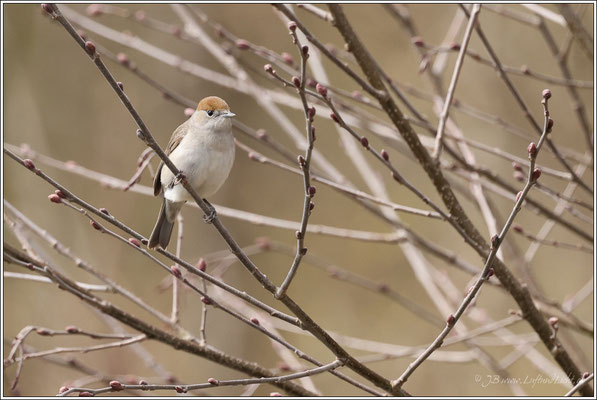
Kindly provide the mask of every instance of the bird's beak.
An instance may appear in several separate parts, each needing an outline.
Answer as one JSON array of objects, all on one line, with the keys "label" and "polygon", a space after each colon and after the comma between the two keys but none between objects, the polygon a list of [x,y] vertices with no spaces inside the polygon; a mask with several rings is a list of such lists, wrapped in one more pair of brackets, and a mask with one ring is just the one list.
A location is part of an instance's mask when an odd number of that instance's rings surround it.
[{"label": "bird's beak", "polygon": [[237,115],[233,113],[229,111],[221,115],[226,118],[231,118],[236,116]]}]

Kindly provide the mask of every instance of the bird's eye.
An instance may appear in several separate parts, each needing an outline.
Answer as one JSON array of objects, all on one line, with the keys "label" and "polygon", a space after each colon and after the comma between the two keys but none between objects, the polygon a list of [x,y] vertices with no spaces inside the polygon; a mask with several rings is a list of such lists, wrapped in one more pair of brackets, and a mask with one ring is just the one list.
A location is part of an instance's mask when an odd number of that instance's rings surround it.
[{"label": "bird's eye", "polygon": [[208,116],[211,116],[209,117],[213,116],[214,112],[213,110],[208,110],[207,112]]}]

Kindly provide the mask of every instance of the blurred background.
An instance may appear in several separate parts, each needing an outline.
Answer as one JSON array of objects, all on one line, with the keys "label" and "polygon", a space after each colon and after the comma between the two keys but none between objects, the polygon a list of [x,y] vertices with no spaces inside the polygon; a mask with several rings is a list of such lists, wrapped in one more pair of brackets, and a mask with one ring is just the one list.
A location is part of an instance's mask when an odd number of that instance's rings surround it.
[{"label": "blurred background", "polygon": [[[4,106],[3,144],[26,145],[34,152],[127,181],[135,174],[137,159],[146,146],[135,136],[135,123],[100,73],[65,30],[41,12],[39,5],[4,4]],[[3,165],[3,198],[83,259],[167,315],[171,304],[170,290],[159,287],[169,280],[164,271],[131,248],[90,228],[87,219],[72,210],[49,202],[47,197],[54,189],[5,155]],[[347,282],[305,260],[288,293],[323,329],[348,337],[404,346],[428,345],[441,330],[382,294]],[[525,139],[512,134],[498,124],[480,120],[452,108],[451,115],[467,138],[526,159],[529,139],[537,136],[494,69],[466,58],[457,88],[456,99],[507,122],[527,135]],[[399,246],[308,233],[305,246],[326,265],[332,265],[387,285],[441,320],[446,319],[423,288]],[[301,221],[303,178],[251,160],[239,149],[229,180],[211,200],[212,204],[291,221]],[[10,279],[3,279],[4,358],[10,348],[10,340],[27,324],[57,329],[73,324],[90,331],[107,332],[110,327],[84,304],[53,285]],[[124,52],[141,70],[164,86],[196,102],[211,94],[226,99],[239,121],[254,129],[261,129],[296,155],[304,153],[251,95],[181,71],[129,47],[78,27],[93,41],[114,53]],[[434,91],[425,72],[420,72],[421,58],[403,27],[380,5],[345,5],[346,15],[374,57],[393,80],[431,95]],[[99,13],[90,17],[88,5],[71,4],[67,8],[122,33],[136,37],[188,61],[228,75],[227,71],[205,48],[139,23],[139,13],[182,29],[182,23],[169,5],[114,5],[130,16]],[[553,76],[562,74],[538,29],[483,8],[478,20],[503,64]],[[99,182],[37,161],[35,165],[95,207],[103,207],[139,233],[149,236],[162,201],[152,196],[109,188]],[[299,59],[285,23],[270,5],[200,5],[194,5],[235,36],[279,53],[286,52]],[[506,384],[482,385],[474,378],[497,374],[476,361],[444,362],[427,361],[404,386],[413,395],[512,395],[512,388]],[[543,245],[528,267],[546,297],[561,304],[593,278],[592,254]],[[565,86],[550,84],[526,76],[510,75],[536,120],[542,121],[541,90],[551,88],[550,108],[555,124],[552,140],[565,151],[582,155],[588,149]],[[163,148],[175,128],[186,119],[183,106],[171,101],[124,67],[103,59]],[[281,362],[267,338],[216,309],[208,309],[207,341],[223,351],[275,370]],[[394,228],[335,190],[318,183],[310,223],[371,232],[392,233]],[[17,393],[8,390],[17,370],[15,364],[4,370],[4,395],[54,395],[60,387],[81,378],[82,373],[38,359],[25,362]],[[182,383],[241,378],[240,373],[153,341],[142,345]],[[316,149],[360,190],[372,193],[342,143],[324,107],[318,107]],[[483,262],[445,222],[398,212],[401,221],[422,236],[481,269]],[[182,257],[192,263],[227,246],[213,228],[203,223],[200,210],[186,206]],[[408,9],[424,43],[431,48],[442,44],[456,14],[461,12],[457,5],[408,5]],[[72,355],[106,374],[155,378],[155,373],[129,348]],[[295,248],[294,230],[263,226],[222,215],[222,221],[242,247],[263,238]],[[527,395],[561,395],[570,388],[548,380],[549,376],[522,356],[506,369],[513,378],[547,377],[539,383],[519,385]],[[437,275],[451,279],[442,289],[455,308],[471,283],[471,277],[438,258],[425,254]],[[296,96],[295,90],[272,80],[262,69],[266,62],[252,53],[227,45],[258,86]],[[409,154],[390,149],[392,161],[410,182],[432,199],[442,204],[425,173]],[[485,286],[475,306],[496,321],[507,317],[516,304],[504,291]],[[292,256],[262,249],[250,258],[279,286],[292,262]],[[223,279],[228,283],[276,307],[276,302],[239,263],[231,264]],[[342,52],[344,44],[336,28],[312,14],[294,6],[297,15],[320,41]],[[426,209],[425,205],[391,178],[387,170],[369,154],[363,154],[368,163],[385,181],[389,198],[396,203]],[[477,161],[517,188],[524,186],[513,178],[511,162],[473,148]],[[287,340],[324,363],[333,360],[333,355],[311,336],[281,331]],[[593,82],[594,67],[576,43],[572,43],[568,61],[573,79]],[[198,296],[184,290],[180,322],[192,332],[199,333],[201,303]],[[46,258],[79,281],[98,283],[40,240],[32,236]],[[320,392],[329,395],[363,395],[361,391],[326,373],[312,378]],[[449,175],[464,190],[457,195],[474,223],[485,236],[491,237],[465,180]],[[39,349],[94,344],[89,339],[29,336],[27,343]],[[581,365],[593,370],[593,338],[569,329]],[[399,376],[413,359],[404,357],[371,363],[370,368],[391,379]],[[532,242],[512,232],[504,253],[506,262],[517,275],[522,267],[511,249],[515,245],[523,255]],[[323,58],[330,85],[351,92],[360,89],[356,83]],[[547,220],[525,208],[516,219],[527,232],[536,233]],[[163,324],[116,295],[102,294],[106,299],[164,329]],[[513,204],[511,199],[489,192],[501,227]],[[287,162],[264,144],[237,131],[236,138],[270,158]],[[574,315],[592,326],[594,309],[591,295],[574,310]],[[410,95],[411,103],[437,127],[437,117],[430,102]],[[305,132],[302,110],[281,105],[281,109],[300,132]],[[547,239],[589,244],[557,225]],[[570,32],[548,18],[544,22],[560,47]],[[577,89],[593,127],[593,89]],[[486,352],[498,361],[512,353],[512,346],[486,346]],[[569,182],[543,174],[540,182],[560,193]],[[545,148],[540,154],[538,163],[559,170],[564,169]],[[446,91],[457,53],[450,52],[442,78]],[[586,5],[581,20],[590,32],[593,26],[593,5]],[[593,232],[592,225],[566,213],[562,216],[586,232]],[[203,392],[210,395],[239,395],[243,389],[231,387]],[[531,195],[550,210],[556,205],[553,199],[534,190]],[[532,334],[530,326],[523,321],[508,327],[515,334]],[[378,150],[389,145],[373,133],[361,131]],[[474,33],[469,48],[487,58],[487,53]],[[533,12],[519,5],[503,5],[502,9],[534,16]],[[580,188],[573,196],[591,205],[594,199]],[[18,246],[18,242],[5,224],[4,241]],[[263,384],[254,394],[263,396],[278,389]],[[227,43],[208,26],[201,25],[216,42]],[[552,362],[541,341],[532,347]],[[145,171],[138,185],[151,185],[151,175]],[[582,178],[592,188],[592,164]],[[467,352],[469,347],[460,343],[445,350]],[[371,353],[347,345],[355,357]],[[384,124],[390,121],[379,111],[368,108]],[[466,318],[462,321],[470,330],[480,325]],[[3,264],[6,271],[24,272],[15,265]],[[466,22],[454,39],[460,43]],[[545,9],[558,13],[556,5],[545,5]],[[287,79],[291,76],[276,68]]]}]

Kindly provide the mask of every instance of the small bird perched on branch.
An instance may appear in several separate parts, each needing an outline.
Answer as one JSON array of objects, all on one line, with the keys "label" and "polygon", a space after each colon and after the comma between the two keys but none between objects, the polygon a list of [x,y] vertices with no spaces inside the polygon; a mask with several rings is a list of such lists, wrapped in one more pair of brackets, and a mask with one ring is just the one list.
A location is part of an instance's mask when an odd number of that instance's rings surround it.
[{"label": "small bird perched on branch", "polygon": [[[165,152],[173,163],[184,176],[193,189],[203,198],[213,195],[221,186],[228,177],[234,161],[235,147],[232,131],[232,123],[230,118],[235,116],[225,101],[219,97],[211,96],[201,100],[192,116],[175,130],[170,139]],[[174,174],[161,161],[154,179],[154,197],[163,191],[163,201],[157,221],[149,239],[148,248],[154,248],[158,245],[165,250],[169,242],[176,217],[185,202],[193,199]],[[210,222],[216,214],[212,206],[212,213],[206,217],[206,222]]]}]

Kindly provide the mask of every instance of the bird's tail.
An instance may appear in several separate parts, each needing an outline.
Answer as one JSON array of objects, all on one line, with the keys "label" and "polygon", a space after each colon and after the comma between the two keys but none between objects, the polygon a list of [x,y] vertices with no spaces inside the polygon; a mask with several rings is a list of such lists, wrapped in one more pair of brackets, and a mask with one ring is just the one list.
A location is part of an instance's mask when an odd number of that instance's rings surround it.
[{"label": "bird's tail", "polygon": [[178,213],[184,202],[176,203],[163,199],[163,201],[157,221],[150,236],[148,246],[150,248],[154,248],[158,245],[165,250],[170,240],[175,220]]}]

